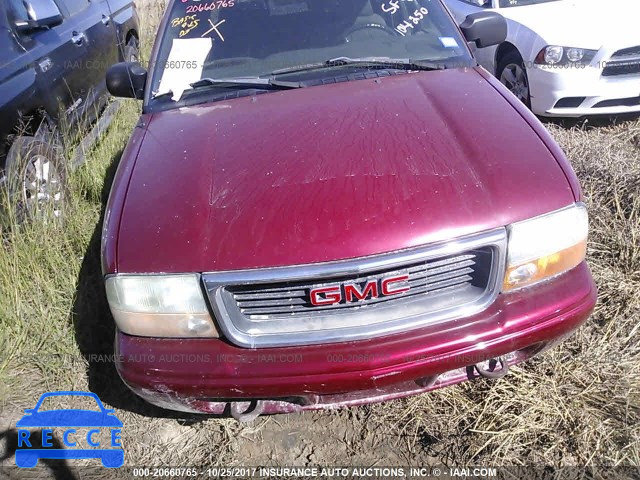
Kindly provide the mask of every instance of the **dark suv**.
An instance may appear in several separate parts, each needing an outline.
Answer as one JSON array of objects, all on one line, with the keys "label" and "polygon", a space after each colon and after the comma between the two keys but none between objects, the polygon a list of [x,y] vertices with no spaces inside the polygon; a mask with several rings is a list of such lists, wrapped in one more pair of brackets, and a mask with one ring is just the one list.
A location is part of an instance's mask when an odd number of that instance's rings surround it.
[{"label": "dark suv", "polygon": [[60,131],[61,124],[73,130],[82,122],[88,124],[96,118],[107,100],[105,74],[108,67],[117,60],[136,61],[138,54],[138,18],[135,5],[129,0],[0,0],[0,133],[0,183],[6,185],[18,211],[22,215],[45,205],[52,209],[55,215],[60,215],[64,194],[65,172]]}]

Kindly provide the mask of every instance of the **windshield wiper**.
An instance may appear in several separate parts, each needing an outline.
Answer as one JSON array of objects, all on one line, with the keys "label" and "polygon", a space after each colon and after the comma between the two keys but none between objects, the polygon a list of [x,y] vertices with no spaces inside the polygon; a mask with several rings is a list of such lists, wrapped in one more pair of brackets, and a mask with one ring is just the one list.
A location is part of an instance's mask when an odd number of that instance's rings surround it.
[{"label": "windshield wiper", "polygon": [[[250,89],[273,90],[283,90],[301,88],[304,86],[297,82],[278,81],[273,79],[255,77],[220,79],[216,79],[206,77],[190,84],[188,88],[184,90],[180,98],[184,95],[205,87],[213,87],[227,89]],[[174,96],[174,92],[170,90],[164,92],[158,93],[153,96],[154,100],[161,98]]]},{"label": "windshield wiper", "polygon": [[152,95],[152,99],[154,100],[167,97],[171,97],[174,95],[173,90],[168,90],[170,91],[166,91],[158,93],[154,92]]},{"label": "windshield wiper", "polygon": [[249,89],[253,88],[257,89],[276,90],[281,90],[302,88],[301,82],[292,82],[280,81],[268,78],[250,77],[244,78],[217,79],[211,78],[203,78],[191,84],[192,89],[196,89],[204,87],[231,88],[244,88]]},{"label": "windshield wiper", "polygon": [[278,75],[290,73],[295,73],[335,67],[350,66],[361,66],[366,67],[370,66],[404,70],[442,70],[448,68],[444,62],[440,63],[427,60],[395,59],[384,57],[352,58],[348,57],[339,57],[323,62],[284,68],[274,71],[271,75]]},{"label": "windshield wiper", "polygon": [[[184,91],[184,95],[204,87],[274,90],[282,90],[295,89],[304,87],[304,83],[276,80],[275,76],[284,74],[310,71],[343,66],[381,67],[390,69],[411,70],[442,70],[447,68],[446,63],[439,63],[427,60],[393,59],[386,57],[353,58],[347,57],[338,57],[323,62],[284,68],[271,72],[270,78],[256,77],[243,77],[220,79],[206,77],[190,84],[188,89]],[[170,90],[156,95],[153,99],[174,95]]]}]

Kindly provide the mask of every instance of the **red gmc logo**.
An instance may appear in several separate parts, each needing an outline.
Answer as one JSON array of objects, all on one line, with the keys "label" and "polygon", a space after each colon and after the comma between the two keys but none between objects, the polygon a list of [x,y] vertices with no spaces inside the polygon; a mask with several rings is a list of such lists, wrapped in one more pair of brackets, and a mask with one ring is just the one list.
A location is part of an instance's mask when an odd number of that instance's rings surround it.
[{"label": "red gmc logo", "polygon": [[337,304],[343,302],[347,303],[356,302],[388,296],[400,294],[410,290],[408,283],[409,275],[402,275],[400,276],[388,277],[380,280],[374,279],[361,286],[354,284],[338,284],[314,289],[310,290],[310,300],[312,305],[317,306],[328,306]]}]

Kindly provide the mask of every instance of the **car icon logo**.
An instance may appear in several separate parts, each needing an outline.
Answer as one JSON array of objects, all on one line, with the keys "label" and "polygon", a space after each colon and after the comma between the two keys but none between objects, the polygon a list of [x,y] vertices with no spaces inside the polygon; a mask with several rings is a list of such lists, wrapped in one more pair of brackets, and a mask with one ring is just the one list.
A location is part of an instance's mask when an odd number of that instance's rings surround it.
[{"label": "car icon logo", "polygon": [[[16,465],[21,468],[34,468],[40,459],[100,459],[104,467],[119,468],[124,464],[124,451],[120,443],[122,423],[115,415],[113,409],[106,409],[96,394],[89,392],[62,391],[46,393],[42,395],[33,409],[25,409],[25,414],[16,424],[18,431],[18,447],[15,453]],[[86,397],[94,399],[99,410],[73,409],[42,410],[43,402],[52,397]],[[62,430],[62,437],[65,448],[54,448],[52,441],[53,429]],[[32,436],[32,428],[41,428],[41,436]],[[91,448],[75,448],[78,444],[85,441]],[[109,433],[107,442],[99,435]],[[88,429],[85,435],[77,429]]]}]

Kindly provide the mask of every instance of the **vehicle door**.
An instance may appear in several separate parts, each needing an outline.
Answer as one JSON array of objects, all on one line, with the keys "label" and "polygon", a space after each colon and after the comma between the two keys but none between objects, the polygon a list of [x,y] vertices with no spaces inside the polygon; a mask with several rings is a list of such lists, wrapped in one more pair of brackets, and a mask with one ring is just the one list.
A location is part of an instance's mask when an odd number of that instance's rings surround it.
[{"label": "vehicle door", "polygon": [[105,78],[107,69],[118,61],[118,49],[115,25],[111,18],[108,1],[104,0],[56,0],[64,14],[67,27],[66,34],[71,36],[73,44],[81,50],[83,57],[79,63],[73,64],[73,68],[80,71],[84,80],[80,86],[80,98],[84,99],[77,107],[78,112],[84,116],[94,115],[99,101],[104,99],[107,95]]},{"label": "vehicle door", "polygon": [[[497,5],[497,0],[446,0],[446,6],[450,11],[458,25],[464,22],[467,16],[471,14],[490,10]],[[497,46],[479,49],[474,44],[470,44],[472,52],[477,59],[479,63],[493,74],[494,72],[494,57]]]},{"label": "vehicle door", "polygon": [[[17,42],[33,64],[36,76],[35,85],[39,106],[48,112],[53,119],[59,118],[61,109],[63,114],[81,99],[83,87],[85,81],[81,67],[82,62],[86,55],[86,47],[81,43],[74,42],[73,29],[67,18],[63,18],[61,23],[51,27],[20,30],[14,29],[15,38]],[[15,20],[20,20],[30,8],[37,12],[44,3],[37,0],[4,0],[10,3],[11,10],[14,12]],[[49,10],[58,8],[54,3],[46,2]],[[29,12],[25,15],[30,18]]]}]

